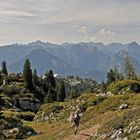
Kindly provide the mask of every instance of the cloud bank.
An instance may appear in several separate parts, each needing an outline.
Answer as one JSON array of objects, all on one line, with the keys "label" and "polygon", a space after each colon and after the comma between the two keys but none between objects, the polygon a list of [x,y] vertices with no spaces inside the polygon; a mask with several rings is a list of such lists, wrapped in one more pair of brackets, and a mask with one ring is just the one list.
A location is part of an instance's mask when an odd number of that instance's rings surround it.
[{"label": "cloud bank", "polygon": [[136,0],[101,0],[103,1],[95,0],[19,0],[5,0],[0,2],[0,44],[4,44],[14,42],[28,42],[39,39],[44,41],[48,41],[56,43],[67,42],[92,41],[96,42],[101,41],[105,43],[109,43],[113,41],[120,42],[130,42],[134,40],[139,42],[140,32],[140,1]]}]

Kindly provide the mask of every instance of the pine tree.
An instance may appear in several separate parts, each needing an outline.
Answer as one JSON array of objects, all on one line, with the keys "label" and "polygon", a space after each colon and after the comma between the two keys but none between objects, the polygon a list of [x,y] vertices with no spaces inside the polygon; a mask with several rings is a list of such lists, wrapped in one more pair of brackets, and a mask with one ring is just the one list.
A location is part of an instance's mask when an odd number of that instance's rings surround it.
[{"label": "pine tree", "polygon": [[128,80],[135,80],[137,78],[136,73],[136,69],[133,62],[132,58],[129,57],[128,53],[127,53],[125,58],[124,59],[124,69],[125,79]]},{"label": "pine tree", "polygon": [[3,77],[1,71],[0,72],[0,85],[4,84],[3,83]]},{"label": "pine tree", "polygon": [[76,88],[72,90],[70,94],[70,98],[73,99],[78,98],[76,97],[80,96],[80,94],[77,88],[75,87]]},{"label": "pine tree", "polygon": [[115,65],[113,70],[114,72],[115,81],[123,80],[123,75],[120,71],[117,65]]},{"label": "pine tree", "polygon": [[55,90],[53,89],[49,89],[47,94],[44,100],[45,102],[52,103],[54,101],[56,101],[57,95]]},{"label": "pine tree", "polygon": [[107,73],[107,83],[108,85],[114,81],[115,81],[115,75],[113,69],[109,69],[111,70]]},{"label": "pine tree", "polygon": [[7,66],[6,65],[6,61],[3,61],[2,64],[2,71],[1,69],[2,74],[7,75],[8,75]]},{"label": "pine tree", "polygon": [[38,76],[37,71],[38,70],[34,69],[33,76],[33,82],[36,86],[38,83]]},{"label": "pine tree", "polygon": [[114,70],[114,73],[115,81],[119,81],[120,79],[120,73],[118,68],[115,64],[114,68],[113,72]]},{"label": "pine tree", "polygon": [[54,88],[54,90],[56,86],[56,82],[54,77],[53,72],[52,70],[49,70],[49,72],[45,74],[46,78],[47,85],[51,88]]},{"label": "pine tree", "polygon": [[26,59],[24,65],[23,73],[24,81],[24,85],[27,89],[32,90],[33,88],[32,75],[31,65],[29,59]]},{"label": "pine tree", "polygon": [[62,80],[58,88],[57,97],[57,101],[61,101],[59,102],[64,101],[65,97],[66,99],[65,86],[63,81]]},{"label": "pine tree", "polygon": [[102,81],[102,83],[100,85],[101,92],[104,93],[107,91],[107,87],[104,81]]}]

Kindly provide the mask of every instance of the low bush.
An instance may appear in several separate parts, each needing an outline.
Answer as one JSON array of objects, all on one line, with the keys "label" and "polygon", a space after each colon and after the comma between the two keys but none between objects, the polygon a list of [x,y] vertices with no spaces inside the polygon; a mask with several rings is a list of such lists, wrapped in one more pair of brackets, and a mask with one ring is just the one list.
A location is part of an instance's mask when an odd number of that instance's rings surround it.
[{"label": "low bush", "polygon": [[82,112],[86,111],[87,107],[87,105],[88,104],[84,103],[79,106],[79,107],[81,111]]},{"label": "low bush", "polygon": [[97,96],[93,101],[93,105],[96,105],[102,102],[107,98],[103,96]]},{"label": "low bush", "polygon": [[2,94],[0,96],[0,109],[2,107],[9,108],[11,105],[12,99],[11,99],[8,97]]},{"label": "low bush", "polygon": [[15,74],[13,73],[9,75],[6,77],[6,80],[8,83],[13,82],[18,82],[19,80],[18,81],[18,76]]},{"label": "low bush", "polygon": [[19,94],[20,92],[20,88],[19,88],[14,85],[6,85],[3,87],[3,91],[6,95],[11,96],[16,95],[14,94]]}]

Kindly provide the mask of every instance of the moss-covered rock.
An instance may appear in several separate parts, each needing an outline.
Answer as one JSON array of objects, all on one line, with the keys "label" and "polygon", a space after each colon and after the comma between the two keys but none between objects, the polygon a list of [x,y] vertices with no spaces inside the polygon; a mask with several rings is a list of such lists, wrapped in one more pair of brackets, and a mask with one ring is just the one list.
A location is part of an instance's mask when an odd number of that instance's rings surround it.
[{"label": "moss-covered rock", "polygon": [[28,126],[21,126],[16,128],[11,129],[7,129],[2,131],[3,134],[6,139],[24,139],[30,136],[38,134],[30,127]]},{"label": "moss-covered rock", "polygon": [[35,130],[28,126],[24,126],[24,125],[21,119],[20,119],[15,116],[7,115],[4,113],[1,115],[0,124],[0,132],[1,134],[0,139],[4,140],[7,139],[21,139],[29,137],[29,136],[37,134],[35,131]]},{"label": "moss-covered rock", "polygon": [[133,92],[134,93],[140,92],[140,82],[139,81],[131,80],[121,80],[123,81],[113,82],[109,85],[108,90],[115,94],[120,94]]}]

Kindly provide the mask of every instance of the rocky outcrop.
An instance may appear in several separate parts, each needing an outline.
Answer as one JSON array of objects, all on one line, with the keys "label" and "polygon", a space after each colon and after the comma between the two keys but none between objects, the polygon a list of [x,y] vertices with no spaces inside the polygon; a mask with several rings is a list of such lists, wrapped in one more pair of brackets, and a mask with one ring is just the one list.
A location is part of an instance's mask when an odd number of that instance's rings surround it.
[{"label": "rocky outcrop", "polygon": [[49,110],[44,111],[40,111],[35,115],[34,120],[36,122],[50,121],[49,122],[56,120],[60,120],[59,119],[57,115],[57,113],[60,113],[58,112],[64,108],[62,105],[56,105],[54,106]]},{"label": "rocky outcrop", "polygon": [[23,139],[24,137],[24,139],[30,136],[38,134],[30,127],[28,126],[20,126],[22,127],[15,128],[4,130],[2,131],[5,138],[6,139]]},{"label": "rocky outcrop", "polygon": [[89,139],[94,140],[94,139],[101,140],[109,139],[112,140],[127,140],[130,138],[127,136],[131,136],[132,135],[136,137],[136,138],[140,138],[140,119],[136,119],[138,120],[135,120],[129,123],[129,125],[123,128],[114,129],[113,131],[107,134],[108,133],[99,134],[101,133],[95,134]]},{"label": "rocky outcrop", "polygon": [[37,99],[25,98],[21,98],[19,102],[19,105],[22,110],[29,111],[37,112],[39,109],[41,105],[40,101]]},{"label": "rocky outcrop", "polygon": [[23,139],[33,135],[36,135],[37,134],[35,130],[31,127],[29,126],[25,126],[21,120],[21,119],[18,118],[14,116],[6,116],[2,114],[1,113],[0,120],[0,140],[15,139]]},{"label": "rocky outcrop", "polygon": [[71,117],[72,119],[74,114],[75,116],[76,112],[79,112],[79,115],[82,116],[84,111],[86,110],[86,108],[84,100],[78,100],[80,99],[74,100],[76,99],[72,100],[72,102],[68,103],[69,102],[62,104],[60,103],[46,104],[46,107],[44,107],[42,106],[40,110],[35,116],[33,120],[36,122],[51,121],[59,121],[63,118],[64,118],[71,122]]}]

